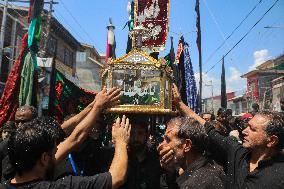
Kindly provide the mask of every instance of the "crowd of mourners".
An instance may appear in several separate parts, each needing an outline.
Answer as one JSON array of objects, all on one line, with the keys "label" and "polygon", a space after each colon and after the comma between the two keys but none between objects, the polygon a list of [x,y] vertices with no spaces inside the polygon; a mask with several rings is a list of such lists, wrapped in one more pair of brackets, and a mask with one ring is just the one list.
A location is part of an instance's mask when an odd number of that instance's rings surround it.
[{"label": "crowd of mourners", "polygon": [[93,102],[78,114],[70,116],[60,125],[56,120],[50,117],[38,117],[36,109],[31,106],[22,106],[17,109],[14,121],[9,121],[2,126],[2,140],[0,144],[1,172],[1,181],[0,188],[11,189],[107,189],[113,188],[140,189],[221,189],[226,188],[231,189],[262,188],[277,189],[284,188],[284,120],[282,112],[271,112],[259,111],[256,105],[254,111],[237,118],[232,116],[232,111],[219,108],[216,119],[213,113],[195,114],[181,99],[177,87],[173,84],[173,100],[179,114],[164,121],[166,128],[162,142],[157,145],[150,133],[149,121],[144,116],[134,115],[124,115],[117,118],[114,122],[111,129],[111,145],[102,145],[98,139],[104,132],[105,126],[102,121],[102,114],[104,110],[118,104],[121,90],[117,87],[109,90],[105,88],[97,94]]}]

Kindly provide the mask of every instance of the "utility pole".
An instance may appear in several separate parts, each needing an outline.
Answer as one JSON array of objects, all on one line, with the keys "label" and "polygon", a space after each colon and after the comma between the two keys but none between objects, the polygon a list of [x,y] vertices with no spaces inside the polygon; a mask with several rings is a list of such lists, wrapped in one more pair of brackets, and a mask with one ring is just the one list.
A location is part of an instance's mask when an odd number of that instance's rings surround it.
[{"label": "utility pole", "polygon": [[[40,53],[42,58],[47,58],[48,46],[51,30],[52,13],[54,12],[53,7],[54,4],[58,4],[58,2],[54,2],[54,0],[49,0],[49,2],[47,2],[49,5],[49,10],[47,15],[46,24],[46,31],[44,39],[44,41],[41,53]],[[38,114],[41,115],[43,114],[41,106],[42,104],[42,100],[39,101],[38,110]],[[43,94],[41,90],[39,92],[40,99],[43,99]],[[53,60],[53,64],[55,64],[55,60]],[[47,85],[50,85],[50,82],[48,82]],[[53,69],[55,69],[53,65],[52,68]],[[50,71],[53,72],[53,70]],[[56,53],[55,51],[54,53]],[[44,67],[43,69],[45,69]]]},{"label": "utility pole", "polygon": [[2,62],[4,46],[5,32],[7,17],[7,16],[8,0],[5,0],[4,8],[2,18],[1,32],[0,35],[0,75],[2,75]]},{"label": "utility pole", "polygon": [[211,84],[205,84],[205,86],[210,86],[211,88],[211,111],[215,112],[214,111],[214,102],[213,89],[213,81],[211,80],[208,82]]},{"label": "utility pole", "polygon": [[211,85],[211,107],[213,114],[214,112],[214,102],[213,89],[213,81],[212,80],[210,81]]},{"label": "utility pole", "polygon": [[52,14],[53,10],[54,12],[53,8],[53,4],[57,4],[57,2],[55,2],[52,0],[50,0],[49,3],[49,9],[47,17],[46,33],[46,35],[45,40],[43,45],[43,49],[42,56],[43,57],[45,58],[47,54],[48,45],[48,41],[50,37],[51,24]]}]

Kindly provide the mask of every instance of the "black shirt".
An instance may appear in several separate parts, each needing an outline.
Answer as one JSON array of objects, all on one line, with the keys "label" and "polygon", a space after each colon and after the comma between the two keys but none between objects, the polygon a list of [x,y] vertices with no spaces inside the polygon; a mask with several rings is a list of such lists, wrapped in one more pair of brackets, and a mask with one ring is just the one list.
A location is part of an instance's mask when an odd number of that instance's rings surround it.
[{"label": "black shirt", "polygon": [[5,157],[7,154],[7,141],[5,140],[3,141],[1,141],[0,144],[0,167],[1,173],[0,176],[2,180],[2,166],[3,168],[2,162]]},{"label": "black shirt", "polygon": [[225,175],[223,170],[222,167],[206,157],[202,156],[188,166],[187,170],[175,180],[174,179],[173,181],[174,177],[168,177],[164,174],[162,178],[161,179],[161,184],[160,189],[215,189],[224,189],[225,183]]},{"label": "black shirt", "polygon": [[128,170],[126,183],[120,188],[131,189],[158,189],[160,185],[160,181],[161,171],[158,154],[156,150],[157,149],[149,149],[149,147],[146,153],[145,158],[143,161],[139,162],[136,156],[129,154]]},{"label": "black shirt", "polygon": [[3,188],[6,189],[111,189],[112,187],[112,179],[111,175],[108,171],[107,173],[103,173],[98,175],[88,177],[70,176],[65,177],[56,181],[43,181],[37,180],[25,183],[15,184],[11,184],[9,180],[3,184]]},{"label": "black shirt", "polygon": [[245,189],[247,188],[252,189],[266,188],[273,189],[284,189],[284,156],[279,153],[275,156],[265,160],[259,162],[258,167],[252,172],[249,171],[250,154],[249,150],[245,148],[234,139],[230,137],[225,137],[221,135],[215,130],[213,126],[206,122],[205,127],[207,132],[210,140],[210,145],[212,145],[219,150],[211,153],[217,154],[221,157],[227,156],[227,169],[226,188],[233,189],[238,189],[236,188]]},{"label": "black shirt", "polygon": [[[158,154],[156,148],[147,148],[145,159],[141,162],[138,161],[135,155],[130,152],[129,154],[128,163],[127,177],[126,182],[119,189],[154,189],[159,188],[160,182],[161,171]],[[108,148],[104,147],[100,148],[94,148],[92,153],[89,152],[85,154],[94,154],[86,161],[76,161],[80,159],[73,156],[76,167],[77,170],[81,170],[83,163],[85,163],[89,166],[84,166],[89,169],[84,169],[85,175],[92,173],[96,174],[106,172],[108,171],[112,162],[114,155],[114,148]],[[74,177],[74,173],[70,164],[70,162],[67,158],[60,163],[56,168],[55,175],[55,179],[62,178],[62,176],[73,175]],[[91,147],[87,149],[91,150]]]},{"label": "black shirt", "polygon": [[6,139],[0,143],[0,152],[1,168],[1,181],[3,182],[13,177],[14,175],[14,170],[12,165],[8,156],[8,140]]},{"label": "black shirt", "polygon": [[[159,157],[156,148],[147,148],[146,155],[145,153],[145,158],[143,161],[139,162],[135,155],[134,156],[131,152],[127,153],[129,154],[128,163],[127,178],[125,182],[120,188],[121,189],[155,189],[159,188],[160,183],[161,169],[159,161]],[[103,171],[108,170],[113,158],[114,153],[113,149],[102,148],[100,153],[97,155],[99,155],[98,159],[100,163],[98,168],[97,169],[101,171]]]},{"label": "black shirt", "polygon": [[[74,176],[91,176],[99,173],[106,172],[109,170],[99,171],[98,169],[100,164],[99,160],[100,146],[99,141],[94,140],[90,138],[88,138],[84,141],[83,145],[81,145],[79,150],[77,151],[72,152],[71,157],[71,159],[69,155],[63,160],[55,167],[54,180],[56,180],[62,178],[62,177],[71,175]],[[72,161],[73,161],[73,166],[75,167],[72,167],[71,162]]]},{"label": "black shirt", "polygon": [[180,189],[194,189],[196,188],[201,189],[220,189],[224,188],[225,176],[225,175],[221,167],[214,162],[213,161],[209,161],[206,157],[200,157],[200,158],[192,163],[184,173],[177,178],[177,183]]}]

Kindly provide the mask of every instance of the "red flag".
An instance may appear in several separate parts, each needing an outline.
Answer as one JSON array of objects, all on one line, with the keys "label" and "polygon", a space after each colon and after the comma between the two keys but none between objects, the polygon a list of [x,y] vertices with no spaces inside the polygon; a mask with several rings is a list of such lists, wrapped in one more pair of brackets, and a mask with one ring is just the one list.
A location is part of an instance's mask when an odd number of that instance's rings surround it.
[{"label": "red flag", "polygon": [[15,113],[18,106],[18,97],[20,85],[19,79],[20,81],[21,65],[22,59],[24,58],[27,52],[27,42],[28,34],[25,34],[25,35],[22,40],[22,44],[21,51],[17,60],[13,66],[13,67],[10,73],[3,92],[2,96],[0,100],[0,126],[2,126],[6,121],[11,120],[14,118]]},{"label": "red flag", "polygon": [[105,64],[109,63],[108,62],[109,57],[110,58],[115,59],[116,57],[115,50],[116,46],[116,42],[114,32],[115,26],[112,25],[112,22],[110,18],[110,22],[108,26],[107,27],[108,30],[107,39],[106,56],[106,60],[105,58],[106,63]]},{"label": "red flag", "polygon": [[[44,4],[43,0],[30,0],[29,15],[28,21],[38,20],[36,21],[31,30],[29,27],[29,32],[23,36],[22,43],[21,51],[10,73],[3,92],[2,96],[0,100],[0,126],[2,126],[6,121],[14,119],[14,117],[16,110],[19,105],[18,98],[20,90],[20,76],[22,68],[22,64],[26,56],[28,51],[33,51],[33,57],[38,50],[38,46],[40,38],[40,29],[41,27],[40,22],[40,16],[43,9],[43,4]],[[37,31],[37,35],[35,35],[30,31]],[[28,42],[30,42],[30,46],[28,48]],[[34,81],[35,79],[38,77],[34,77]],[[34,94],[34,89],[32,89],[32,90]]]}]

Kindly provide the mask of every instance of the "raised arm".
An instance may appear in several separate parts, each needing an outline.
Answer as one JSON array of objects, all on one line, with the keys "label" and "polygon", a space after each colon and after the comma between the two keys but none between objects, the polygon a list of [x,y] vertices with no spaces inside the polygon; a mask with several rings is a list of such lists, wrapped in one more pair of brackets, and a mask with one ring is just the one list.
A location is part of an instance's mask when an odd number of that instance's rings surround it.
[{"label": "raised arm", "polygon": [[[182,102],[177,86],[174,83],[172,89],[174,98],[174,102],[175,102],[180,113],[180,114],[184,116],[193,118],[198,121],[201,125],[205,126],[206,131],[209,137],[210,141],[209,145],[210,145],[209,149],[213,148],[214,149],[218,148],[218,152],[215,152],[220,154],[220,156],[223,156],[227,154],[228,150],[232,150],[234,147],[238,145],[238,142],[235,140],[230,139],[232,138],[222,136],[217,130],[215,130],[214,126],[210,124],[207,122],[193,111],[187,105]],[[211,153],[216,153],[212,151]]]},{"label": "raised arm", "polygon": [[91,110],[95,103],[95,100],[91,103],[79,113],[67,120],[63,122],[63,125],[62,123],[61,127],[64,131],[66,134],[66,136],[69,136],[75,128],[86,116]]},{"label": "raised arm", "polygon": [[174,98],[173,100],[176,105],[179,112],[182,116],[194,118],[196,120],[202,125],[204,125],[206,121],[198,115],[187,106],[182,100],[180,94],[176,85],[174,83],[172,87],[173,97]]},{"label": "raised arm", "polygon": [[60,162],[63,159],[74,149],[78,147],[86,138],[91,130],[95,122],[103,111],[105,109],[119,103],[120,92],[121,90],[117,88],[112,88],[108,93],[105,87],[101,92],[98,93],[95,99],[95,102],[90,111],[80,123],[75,128],[71,134],[61,143],[57,146],[58,149],[55,155],[56,161],[56,163]]},{"label": "raised arm", "polygon": [[113,160],[109,170],[112,176],[112,187],[113,189],[117,188],[123,184],[125,182],[126,178],[128,163],[128,159],[127,148],[129,141],[130,136],[131,126],[129,123],[129,119],[124,116],[123,116],[121,122],[119,117],[117,120],[112,129],[112,139],[115,145],[115,152]]}]

